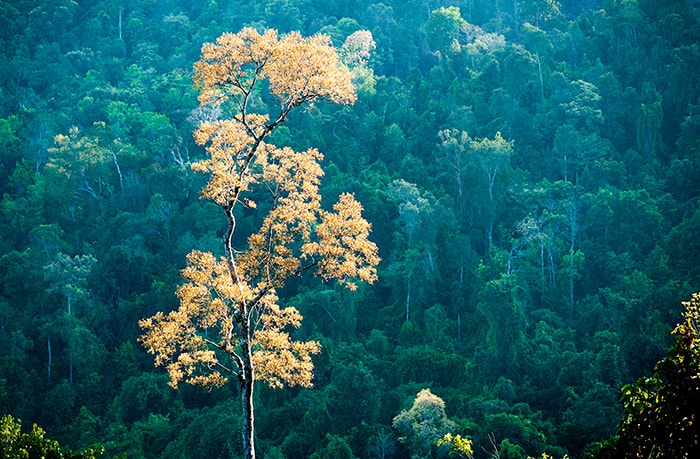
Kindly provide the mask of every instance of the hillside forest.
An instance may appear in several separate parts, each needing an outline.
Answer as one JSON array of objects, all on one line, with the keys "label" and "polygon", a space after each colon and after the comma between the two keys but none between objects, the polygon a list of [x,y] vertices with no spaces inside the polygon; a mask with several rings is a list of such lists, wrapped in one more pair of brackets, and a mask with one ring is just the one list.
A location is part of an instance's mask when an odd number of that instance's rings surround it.
[{"label": "hillside forest", "polygon": [[[332,262],[321,276],[300,276],[290,267],[273,292],[282,312],[265,323],[295,324],[283,338],[306,344],[302,380],[282,389],[273,377],[255,385],[255,446],[259,458],[362,458],[691,457],[698,452],[700,388],[700,221],[700,5],[697,0],[263,0],[252,2],[232,0],[0,0],[0,430],[6,455],[17,437],[43,446],[46,436],[87,457],[222,459],[243,457],[241,426],[246,424],[237,384],[178,385],[148,350],[148,318],[178,310],[192,280],[193,253],[234,257],[239,253],[223,243],[232,228],[203,171],[212,146],[196,136],[223,114],[202,102],[207,85],[196,68],[205,46],[227,33],[276,31],[279,37],[315,37],[338,51],[338,73],[352,77],[342,102],[307,98],[259,138],[309,155],[278,160],[298,171],[309,157],[319,181],[303,187],[322,219],[279,231],[264,216],[279,203],[259,192],[236,208],[236,231],[253,242],[260,227],[284,241],[287,233],[301,236],[304,244],[288,246],[321,257],[325,233],[334,212],[361,226],[350,238],[342,226],[326,240],[362,240],[367,267],[341,273]],[[274,111],[276,84],[272,79],[246,94],[244,106],[262,112]],[[291,78],[307,70],[282,68],[280,75]],[[372,226],[365,242],[362,221]]]}]

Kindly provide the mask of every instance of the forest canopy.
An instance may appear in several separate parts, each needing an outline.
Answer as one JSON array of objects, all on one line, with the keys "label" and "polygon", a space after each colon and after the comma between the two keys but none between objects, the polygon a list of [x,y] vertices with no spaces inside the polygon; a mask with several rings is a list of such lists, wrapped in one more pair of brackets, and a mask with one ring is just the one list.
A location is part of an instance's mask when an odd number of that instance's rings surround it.
[{"label": "forest canopy", "polygon": [[[216,60],[217,39],[246,31],[297,46],[309,36],[337,54],[344,86],[313,100],[307,97],[315,82],[290,87],[290,73],[304,78],[314,65],[270,68],[266,81],[245,95],[252,134],[286,114],[264,138],[295,160],[316,163],[305,181],[330,200],[314,203],[318,215],[332,215],[335,196],[367,222],[380,259],[374,284],[356,283],[355,292],[330,281],[293,276],[274,292],[279,311],[295,309],[304,321],[287,330],[291,342],[316,343],[322,352],[313,355],[313,386],[277,390],[260,384],[256,392],[256,445],[260,458],[395,458],[497,453],[502,457],[581,457],[610,450],[630,436],[639,440],[641,454],[652,454],[629,419],[643,404],[640,394],[658,393],[669,405],[654,408],[660,419],[675,415],[672,401],[687,396],[678,355],[689,359],[696,339],[675,326],[700,287],[700,209],[700,81],[700,4],[695,0],[547,0],[425,1],[209,0],[205,2],[125,0],[0,0],[0,414],[43,428],[46,436],[75,452],[103,444],[106,456],[224,458],[242,456],[240,393],[235,383],[211,392],[183,385],[172,391],[166,373],[139,344],[139,320],[176,311],[182,297],[203,261],[224,257],[227,220],[220,215],[230,196],[208,185],[212,147],[227,151],[239,131],[217,136],[237,99],[216,90],[202,93],[203,45]],[[268,189],[249,184],[251,192],[237,208],[236,230],[244,242],[270,226]],[[423,438],[404,421],[430,407],[436,439]],[[308,243],[318,243],[324,229],[320,221],[294,230],[315,232]],[[327,241],[338,240],[339,230],[327,221]],[[374,280],[373,270],[347,276]]]}]

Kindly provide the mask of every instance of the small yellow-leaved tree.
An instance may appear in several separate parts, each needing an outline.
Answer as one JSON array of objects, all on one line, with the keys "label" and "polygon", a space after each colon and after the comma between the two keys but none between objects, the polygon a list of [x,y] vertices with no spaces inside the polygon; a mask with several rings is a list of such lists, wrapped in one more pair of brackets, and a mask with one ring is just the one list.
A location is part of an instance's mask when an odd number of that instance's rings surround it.
[{"label": "small yellow-leaved tree", "polygon": [[[313,365],[311,355],[319,352],[319,343],[294,341],[288,333],[289,327],[299,327],[302,317],[294,307],[280,308],[276,292],[291,278],[311,270],[326,280],[335,279],[354,289],[356,281],[374,282],[379,259],[376,245],[368,239],[371,226],[361,215],[362,207],[350,194],[342,194],[331,210],[322,207],[318,186],[323,172],[319,163],[323,156],[315,149],[299,152],[269,143],[269,137],[295,107],[321,100],[351,105],[356,97],[350,74],[340,63],[328,36],[303,37],[297,33],[280,36],[272,29],[261,34],[249,27],[236,34],[227,33],[202,48],[202,57],[195,65],[195,82],[200,91],[200,110],[217,115],[200,124],[193,135],[197,143],[206,146],[207,157],[191,165],[194,170],[208,174],[210,179],[200,195],[222,207],[228,222],[222,257],[195,250],[187,256],[187,267],[181,272],[186,282],[178,288],[179,308],[167,314],[160,313],[139,322],[144,331],[139,341],[155,356],[155,364],[166,366],[173,388],[181,382],[207,387],[220,386],[232,377],[239,384],[243,415],[243,454],[246,459],[255,458],[253,390],[257,378],[276,388],[285,385],[311,386]],[[237,219],[242,208],[249,212],[257,208],[252,196],[270,192],[259,230],[241,237],[237,232]],[[263,107],[265,97],[275,109],[254,112],[250,106]]]}]

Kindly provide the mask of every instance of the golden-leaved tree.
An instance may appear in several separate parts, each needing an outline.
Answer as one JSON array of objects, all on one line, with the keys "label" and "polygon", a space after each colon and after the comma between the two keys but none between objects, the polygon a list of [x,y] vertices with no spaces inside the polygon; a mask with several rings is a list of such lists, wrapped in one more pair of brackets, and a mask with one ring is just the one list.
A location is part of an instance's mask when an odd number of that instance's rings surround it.
[{"label": "golden-leaved tree", "polygon": [[[181,382],[208,387],[223,385],[230,377],[239,384],[242,405],[244,458],[255,458],[253,390],[256,379],[275,387],[286,385],[311,386],[313,366],[311,355],[320,352],[319,343],[294,341],[287,330],[300,326],[302,317],[295,308],[279,306],[277,292],[289,279],[308,271],[354,288],[357,281],[374,282],[379,259],[376,245],[368,239],[371,226],[361,215],[362,207],[351,194],[342,194],[332,209],[322,208],[319,190],[322,154],[313,148],[301,153],[269,142],[269,137],[297,106],[322,100],[351,105],[356,98],[350,72],[340,62],[328,36],[318,35],[306,38],[297,33],[280,36],[273,29],[261,33],[247,27],[237,34],[227,33],[202,48],[201,58],[195,65],[195,83],[199,89],[200,112],[208,114],[193,134],[197,143],[206,146],[207,157],[191,165],[194,170],[208,174],[210,179],[200,195],[222,207],[228,222],[222,257],[195,250],[189,254],[182,275],[186,282],[178,288],[179,308],[167,314],[160,313],[139,322],[144,331],[139,341],[155,356],[155,364],[166,366],[173,388]],[[236,222],[242,209],[251,212],[258,208],[253,198],[269,194],[258,231],[240,236]],[[273,109],[254,110],[253,106]]]}]

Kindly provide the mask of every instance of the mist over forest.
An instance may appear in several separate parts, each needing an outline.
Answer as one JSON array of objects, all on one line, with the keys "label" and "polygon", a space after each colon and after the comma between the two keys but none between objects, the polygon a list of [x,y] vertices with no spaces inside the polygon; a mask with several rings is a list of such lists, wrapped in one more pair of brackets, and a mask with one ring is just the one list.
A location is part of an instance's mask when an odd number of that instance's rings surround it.
[{"label": "mist over forest", "polygon": [[[275,387],[271,363],[255,386],[255,446],[259,458],[535,458],[691,457],[699,451],[700,336],[700,217],[700,3],[696,0],[259,0],[0,0],[0,413],[21,420],[24,432],[36,424],[63,447],[79,452],[102,444],[105,457],[214,459],[243,458],[241,395],[235,380],[209,390],[183,383],[172,389],[173,372],[154,364],[156,341],[144,319],[175,311],[190,298],[184,284],[200,282],[193,269],[216,257],[240,259],[263,280],[262,255],[244,255],[258,234],[290,234],[303,240],[289,245],[322,274],[297,276],[291,257],[276,266],[287,278],[271,291],[282,311],[298,310],[301,325],[283,336],[283,343],[308,343],[297,355],[312,355],[313,369],[297,367],[290,387]],[[316,204],[315,173],[319,176],[319,220],[294,226],[275,212],[283,198],[268,198],[262,185],[235,209],[236,245],[226,251],[228,197],[213,192],[208,176],[218,173],[208,160],[218,139],[207,129],[225,118],[226,103],[216,106],[201,54],[222,35],[273,31],[281,44],[324,34],[339,58],[327,94],[306,98],[309,83],[284,91],[303,94],[279,123],[237,113],[255,144],[289,147],[287,159],[271,148],[252,182],[268,178],[261,169],[294,171],[307,194],[299,198]],[[280,84],[306,73],[286,58],[241,100],[252,113],[274,113]],[[277,316],[253,315],[263,330],[294,323],[297,317],[273,308]],[[372,229],[367,242],[349,194],[355,197]],[[351,248],[368,265],[348,267]],[[283,231],[268,222],[268,213],[286,222]],[[209,343],[214,329],[205,328],[196,338]],[[355,89],[339,87],[342,75],[349,76]],[[278,172],[276,184],[295,180]],[[222,152],[236,141],[224,138]]]}]

